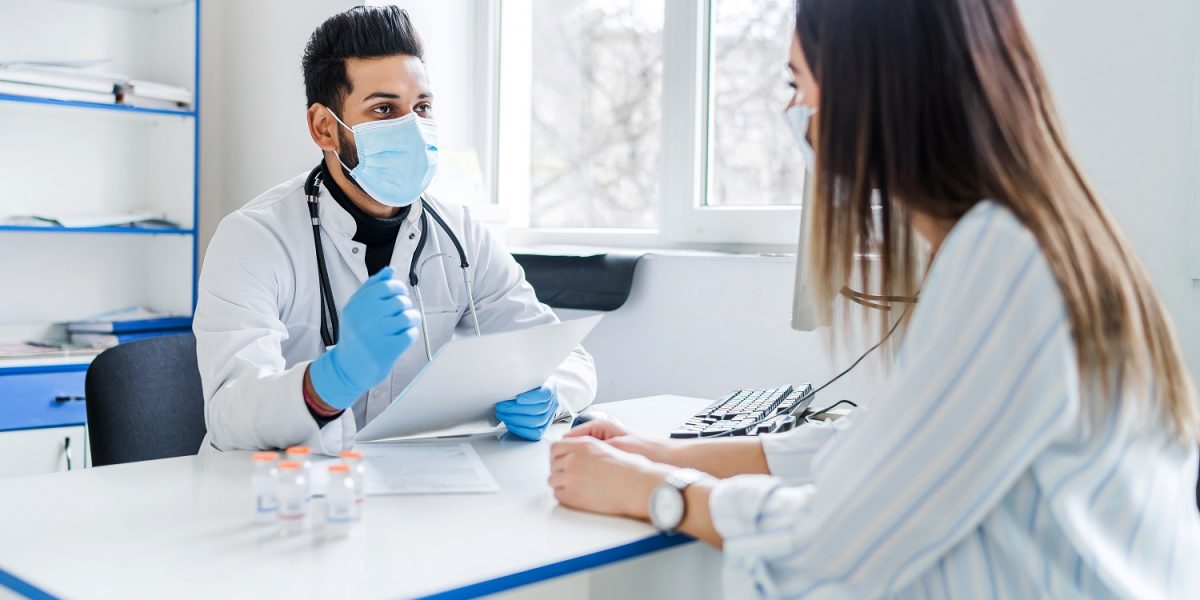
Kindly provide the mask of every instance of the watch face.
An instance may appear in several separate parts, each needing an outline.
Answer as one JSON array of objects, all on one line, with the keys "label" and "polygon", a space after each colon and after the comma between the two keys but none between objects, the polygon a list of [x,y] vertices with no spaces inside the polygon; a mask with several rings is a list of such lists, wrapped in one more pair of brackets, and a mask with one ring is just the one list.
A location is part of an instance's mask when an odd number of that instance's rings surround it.
[{"label": "watch face", "polygon": [[682,493],[676,488],[668,484],[662,484],[655,488],[650,499],[650,513],[652,524],[660,530],[669,531],[676,529],[682,521],[684,509],[684,499]]}]

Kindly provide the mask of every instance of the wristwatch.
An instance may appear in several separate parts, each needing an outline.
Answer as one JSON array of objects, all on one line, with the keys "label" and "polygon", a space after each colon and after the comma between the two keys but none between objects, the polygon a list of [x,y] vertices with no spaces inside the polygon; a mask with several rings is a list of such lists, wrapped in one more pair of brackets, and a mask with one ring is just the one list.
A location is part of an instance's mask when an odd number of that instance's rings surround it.
[{"label": "wristwatch", "polygon": [[649,499],[649,513],[651,524],[662,532],[669,533],[674,533],[683,521],[686,513],[686,505],[684,493],[687,487],[697,482],[713,478],[709,475],[695,469],[685,468],[674,471],[666,477],[665,481],[654,488]]}]

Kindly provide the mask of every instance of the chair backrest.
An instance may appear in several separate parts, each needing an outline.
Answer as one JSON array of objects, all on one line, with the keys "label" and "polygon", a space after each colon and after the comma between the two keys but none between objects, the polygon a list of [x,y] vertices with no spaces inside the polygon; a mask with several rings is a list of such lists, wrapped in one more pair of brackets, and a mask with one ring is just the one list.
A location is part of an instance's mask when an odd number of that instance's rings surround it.
[{"label": "chair backrest", "polygon": [[98,466],[196,454],[206,432],[203,409],[203,392],[196,357],[196,341],[192,333],[147,339],[120,345],[105,351],[92,362],[86,374],[86,405],[92,464]]}]

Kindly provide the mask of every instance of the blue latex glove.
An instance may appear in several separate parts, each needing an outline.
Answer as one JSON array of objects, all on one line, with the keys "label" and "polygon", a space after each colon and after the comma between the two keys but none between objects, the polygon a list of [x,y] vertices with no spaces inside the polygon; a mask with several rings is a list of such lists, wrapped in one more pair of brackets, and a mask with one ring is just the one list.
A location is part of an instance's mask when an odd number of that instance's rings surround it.
[{"label": "blue latex glove", "polygon": [[514,399],[496,403],[496,418],[506,425],[507,429],[515,435],[528,440],[536,441],[540,439],[553,420],[558,407],[558,400],[555,392],[546,386],[520,394]]},{"label": "blue latex glove", "polygon": [[384,268],[369,279],[351,296],[341,313],[339,340],[337,345],[311,363],[308,373],[314,390],[326,404],[336,409],[343,410],[349,407],[364,393],[388,376],[397,360],[415,341],[419,332],[420,314],[413,309],[404,284],[394,278],[394,269],[390,266]]}]

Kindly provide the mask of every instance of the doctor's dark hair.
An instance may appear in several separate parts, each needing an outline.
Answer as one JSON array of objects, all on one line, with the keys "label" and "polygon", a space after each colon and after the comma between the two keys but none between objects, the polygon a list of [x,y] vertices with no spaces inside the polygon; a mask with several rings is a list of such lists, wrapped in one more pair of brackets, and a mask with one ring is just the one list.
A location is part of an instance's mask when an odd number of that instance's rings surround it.
[{"label": "doctor's dark hair", "polygon": [[[1068,145],[1035,51],[1012,0],[797,0],[795,34],[819,89],[819,105],[812,127],[816,156],[807,251],[814,291],[826,316],[840,286],[858,272],[861,284],[872,271],[881,275],[884,294],[912,295],[922,276],[911,219],[914,212],[948,224],[957,220],[986,198],[1006,207],[1033,234],[1056,280],[1067,314],[1080,377],[1083,413],[1101,421],[1119,409],[1155,416],[1189,444],[1200,439],[1200,407],[1169,316],[1148,274],[1094,190]],[[1132,406],[1109,406],[1114,386],[1131,393],[1121,397]]]},{"label": "doctor's dark hair", "polygon": [[346,60],[352,58],[374,58],[399,55],[411,55],[423,60],[423,43],[405,10],[391,6],[358,6],[328,18],[313,32],[304,50],[302,64],[307,106],[319,103],[327,106],[340,116],[342,111],[342,101],[351,90],[346,67]]}]

